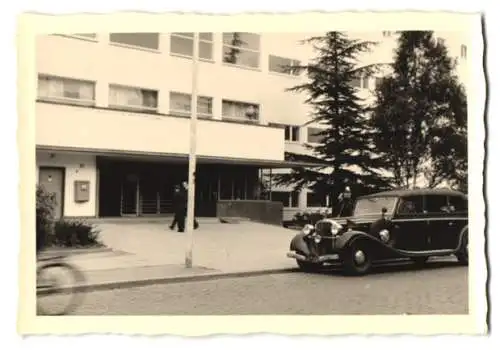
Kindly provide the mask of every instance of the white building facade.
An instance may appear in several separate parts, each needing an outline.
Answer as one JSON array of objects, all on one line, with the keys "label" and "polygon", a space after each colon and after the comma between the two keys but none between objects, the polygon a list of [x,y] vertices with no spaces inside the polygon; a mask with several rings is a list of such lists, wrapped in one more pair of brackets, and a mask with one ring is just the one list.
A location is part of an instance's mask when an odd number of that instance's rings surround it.
[{"label": "white building facade", "polygon": [[[169,213],[171,187],[187,176],[187,155],[189,151],[189,118],[191,109],[193,33],[100,33],[96,34],[55,35],[40,36],[37,40],[38,97],[36,107],[37,180],[59,195],[59,215],[67,217],[97,217]],[[315,33],[199,33],[199,63],[197,111],[199,119],[197,152],[202,169],[197,174],[197,202],[213,202],[219,199],[257,199],[255,180],[261,168],[285,168],[284,151],[304,152],[303,143],[314,142],[314,125],[304,125],[310,120],[309,109],[304,103],[305,97],[284,90],[305,81],[305,77],[283,72],[283,65],[307,62],[314,54],[311,47],[298,42]],[[304,191],[293,195],[286,189],[273,188],[272,199],[284,202],[285,220],[300,210],[325,206],[325,202]],[[382,41],[366,61],[391,62],[395,41],[390,33],[366,33],[368,40]],[[375,85],[375,80],[360,81],[360,91],[368,95]],[[454,42],[450,49],[452,55],[465,56],[463,43]],[[212,209],[206,209],[207,216],[213,215]]]}]

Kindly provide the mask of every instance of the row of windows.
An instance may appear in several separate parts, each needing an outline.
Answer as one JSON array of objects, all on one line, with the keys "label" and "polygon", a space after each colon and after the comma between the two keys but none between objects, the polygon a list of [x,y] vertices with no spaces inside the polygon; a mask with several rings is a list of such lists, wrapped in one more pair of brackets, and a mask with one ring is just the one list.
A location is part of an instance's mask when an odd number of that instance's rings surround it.
[{"label": "row of windows", "polygon": [[[299,193],[297,192],[275,191],[271,191],[271,197],[272,201],[282,202],[284,208],[297,208],[299,205]],[[326,196],[317,194],[310,191],[307,195],[307,207],[313,208],[326,207],[327,205]]]},{"label": "row of windows", "polygon": [[[95,102],[95,82],[44,75],[40,75],[38,79],[38,98],[43,100],[61,102],[68,102],[84,106],[93,106]],[[113,108],[122,110],[156,112],[158,109],[159,91],[115,84],[110,84],[108,91],[108,105]],[[222,99],[222,119],[230,119],[252,121],[259,121],[260,106],[254,103]],[[181,92],[169,91],[169,114],[180,116],[189,116],[191,112],[191,94]],[[208,96],[197,96],[197,114],[202,117],[213,117],[213,98]],[[283,128],[285,141],[292,142],[300,142],[300,126],[271,123],[269,125]],[[307,130],[307,143],[320,143],[323,136],[317,135],[322,129],[310,127]]]},{"label": "row of windows", "polygon": [[[53,101],[65,101],[77,104],[90,106],[95,104],[95,82],[87,81],[43,75],[40,75],[38,81],[38,96],[40,99]],[[156,112],[158,108],[159,91],[115,84],[109,84],[109,98],[108,105],[114,108],[123,110]],[[222,118],[232,119],[258,121],[259,117],[259,104],[237,101],[222,99]],[[191,112],[191,95],[186,93],[171,91],[169,94],[169,111],[171,115],[189,116]],[[199,116],[212,117],[213,111],[213,98],[206,96],[197,96],[197,113]]]},{"label": "row of windows", "polygon": [[[425,196],[425,213],[439,213],[462,212],[468,209],[467,203],[463,198],[456,196],[427,195],[429,196]],[[403,213],[420,214],[424,213],[423,207],[424,207],[422,195],[415,197],[408,197],[403,200],[402,201],[398,208],[398,213],[403,214]],[[291,208],[298,207],[298,200],[299,194],[296,192],[274,191],[270,194],[273,201],[282,202],[284,208]],[[310,191],[307,195],[307,207],[311,208],[318,207],[327,207],[328,205],[326,196],[318,194]]]},{"label": "row of windows", "polygon": [[[284,133],[284,137],[285,141],[290,142],[300,142],[300,134],[301,130],[300,126],[294,125],[290,125],[274,123],[269,123],[270,126],[279,127],[283,128],[285,132]],[[321,143],[324,136],[319,134],[324,130],[322,129],[313,127],[309,127],[305,130],[307,130],[306,142],[318,144]]]},{"label": "row of windows", "polygon": [[[359,88],[364,89],[376,88],[382,81],[383,77],[358,77],[360,78],[355,78],[350,81],[350,85],[355,88]],[[372,87],[370,85],[371,80],[372,81],[374,82],[374,86]]]},{"label": "row of windows", "polygon": [[[261,51],[260,35],[253,33],[230,32],[232,33],[223,33],[222,38],[222,51],[221,55],[223,63],[250,68],[259,69],[261,66]],[[160,50],[160,33],[110,33],[109,38],[111,43],[132,47],[158,51]],[[183,33],[170,33],[170,54],[179,55],[185,57],[192,57],[194,53],[194,33],[185,32]],[[290,75],[299,75],[298,70],[293,70],[288,67],[300,65],[300,60],[273,55],[269,55],[268,60],[268,70],[271,72]],[[202,60],[212,61],[214,59],[213,46],[214,42],[213,33],[199,33],[198,40],[198,58]],[[72,34],[71,36],[88,39],[97,40],[97,36],[94,32],[87,34]]]}]

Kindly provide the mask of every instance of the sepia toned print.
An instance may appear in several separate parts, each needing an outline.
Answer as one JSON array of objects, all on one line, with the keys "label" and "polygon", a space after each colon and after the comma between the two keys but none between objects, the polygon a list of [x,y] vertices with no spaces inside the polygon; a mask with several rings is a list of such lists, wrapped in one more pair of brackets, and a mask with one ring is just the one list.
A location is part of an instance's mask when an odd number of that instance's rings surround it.
[{"label": "sepia toned print", "polygon": [[70,320],[83,316],[247,316],[251,315],[284,316],[455,316],[465,318],[475,314],[471,304],[470,279],[474,245],[485,235],[469,216],[469,201],[479,200],[471,179],[471,140],[468,122],[471,109],[471,34],[466,28],[426,30],[353,27],[349,30],[315,29],[300,31],[207,29],[135,30],[94,29],[74,35],[65,30],[35,35],[36,84],[34,93],[36,214],[30,241],[36,246],[35,292],[31,317]]}]

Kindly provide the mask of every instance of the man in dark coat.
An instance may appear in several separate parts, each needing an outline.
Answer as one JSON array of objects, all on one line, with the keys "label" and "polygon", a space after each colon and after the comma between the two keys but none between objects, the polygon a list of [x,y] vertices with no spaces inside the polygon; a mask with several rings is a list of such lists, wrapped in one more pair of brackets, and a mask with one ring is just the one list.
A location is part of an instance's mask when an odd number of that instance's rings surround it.
[{"label": "man in dark coat", "polygon": [[[184,232],[185,228],[187,212],[188,192],[188,184],[184,181],[180,187],[176,185],[176,191],[174,194],[174,202],[173,200],[174,208],[174,220],[170,228],[174,229],[176,223],[178,227],[178,232]],[[196,219],[194,217],[194,229],[198,229],[199,225]]]},{"label": "man in dark coat", "polygon": [[170,227],[173,230],[177,224],[178,232],[184,232],[185,217],[187,212],[187,194],[183,187],[182,190],[180,186],[176,185],[174,189],[173,203],[174,219]]}]

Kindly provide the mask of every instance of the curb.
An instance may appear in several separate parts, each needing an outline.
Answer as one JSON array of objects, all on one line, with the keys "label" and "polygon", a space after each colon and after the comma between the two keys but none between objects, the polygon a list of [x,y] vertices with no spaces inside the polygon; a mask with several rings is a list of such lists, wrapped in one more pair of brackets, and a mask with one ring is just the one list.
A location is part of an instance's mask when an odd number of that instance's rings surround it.
[{"label": "curb", "polygon": [[169,284],[189,282],[194,282],[207,281],[217,279],[235,278],[244,277],[261,276],[273,274],[298,272],[298,268],[292,267],[294,268],[284,268],[274,269],[232,272],[210,273],[206,273],[184,276],[173,276],[147,279],[127,281],[123,281],[99,283],[94,284],[78,285],[70,289],[74,292],[85,292],[102,291],[116,289],[121,289],[159,284]]},{"label": "curb", "polygon": [[102,253],[111,252],[114,250],[113,249],[109,247],[104,247],[100,248],[57,248],[45,250],[43,253],[45,255],[70,255],[91,254]]}]

